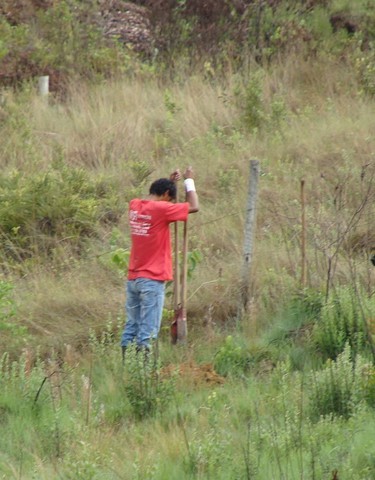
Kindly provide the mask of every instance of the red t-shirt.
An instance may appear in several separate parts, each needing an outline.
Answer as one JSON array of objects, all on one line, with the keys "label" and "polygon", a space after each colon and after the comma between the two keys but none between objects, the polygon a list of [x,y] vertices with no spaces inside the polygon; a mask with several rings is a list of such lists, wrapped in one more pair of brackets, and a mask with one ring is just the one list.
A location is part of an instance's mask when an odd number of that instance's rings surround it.
[{"label": "red t-shirt", "polygon": [[165,201],[159,201],[136,199],[130,201],[129,210],[129,220],[131,232],[132,245],[128,273],[128,279],[132,280],[140,277],[163,281],[173,280],[170,232],[169,223],[177,221],[186,221],[189,213],[189,203],[172,203]]}]

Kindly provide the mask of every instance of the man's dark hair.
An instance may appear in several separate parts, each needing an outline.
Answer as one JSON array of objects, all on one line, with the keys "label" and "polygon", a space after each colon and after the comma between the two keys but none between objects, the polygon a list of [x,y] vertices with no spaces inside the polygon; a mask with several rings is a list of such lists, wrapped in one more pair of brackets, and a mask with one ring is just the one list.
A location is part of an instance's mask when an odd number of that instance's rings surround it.
[{"label": "man's dark hair", "polygon": [[149,192],[150,194],[158,196],[162,196],[164,193],[169,192],[169,196],[173,199],[177,198],[176,197],[176,186],[174,182],[169,179],[165,178],[160,178],[152,183],[150,187]]}]

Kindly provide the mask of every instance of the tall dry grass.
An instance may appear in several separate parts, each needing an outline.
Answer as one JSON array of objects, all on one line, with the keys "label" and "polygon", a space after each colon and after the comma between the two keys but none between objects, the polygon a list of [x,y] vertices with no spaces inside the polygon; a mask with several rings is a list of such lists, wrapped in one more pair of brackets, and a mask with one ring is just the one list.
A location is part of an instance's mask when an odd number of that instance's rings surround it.
[{"label": "tall dry grass", "polygon": [[[189,221],[190,248],[199,250],[204,255],[189,284],[189,313],[192,325],[204,323],[209,318],[220,325],[235,315],[239,288],[239,270],[241,266],[244,222],[250,158],[259,158],[261,169],[251,284],[258,328],[272,320],[272,314],[290,295],[301,287],[301,214],[300,181],[305,179],[307,252],[307,285],[323,291],[327,286],[329,262],[335,261],[331,280],[346,283],[362,280],[370,290],[374,280],[374,270],[367,257],[374,244],[363,240],[374,234],[374,183],[375,120],[373,99],[361,96],[355,71],[329,58],[304,59],[296,55],[257,72],[253,66],[249,71],[210,79],[196,75],[179,82],[145,79],[108,83],[94,87],[84,85],[72,86],[68,100],[64,103],[46,102],[34,96],[22,101],[25,116],[14,106],[28,140],[27,144],[8,126],[9,136],[0,153],[5,172],[16,168],[27,174],[33,170],[43,170],[60,161],[70,166],[84,168],[93,179],[99,175],[117,178],[119,200],[127,197],[136,185],[139,192],[147,193],[147,185],[153,178],[166,175],[175,167],[194,166],[202,210]],[[64,337],[79,336],[90,326],[99,328],[118,314],[122,289],[117,272],[100,263],[74,257],[70,268],[70,251],[62,249],[59,264],[65,264],[63,271],[51,272],[51,265],[34,265],[20,282],[15,273],[16,294],[21,300],[18,316],[20,322],[33,322]],[[243,122],[243,110],[248,100],[244,92],[249,81],[256,74],[261,79],[260,116],[262,124],[250,131]],[[108,250],[113,227],[103,227],[101,239],[92,243],[91,254],[100,254]],[[129,245],[125,211],[119,227],[122,233],[121,247]],[[19,100],[9,93],[7,103],[16,105]],[[143,177],[137,179],[137,167],[145,172]]]}]

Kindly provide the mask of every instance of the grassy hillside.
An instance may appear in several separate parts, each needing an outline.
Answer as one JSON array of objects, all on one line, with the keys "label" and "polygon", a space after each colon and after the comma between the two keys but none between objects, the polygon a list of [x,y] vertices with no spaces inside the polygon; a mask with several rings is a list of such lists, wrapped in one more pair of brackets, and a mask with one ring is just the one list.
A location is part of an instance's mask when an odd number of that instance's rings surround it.
[{"label": "grassy hillside", "polygon": [[[154,63],[131,56],[132,74],[85,79],[81,76],[65,84],[63,95],[52,92],[48,99],[39,97],[34,82],[23,81],[15,88],[1,87],[0,122],[0,411],[2,433],[0,441],[0,474],[3,478],[44,479],[284,479],[371,480],[375,473],[375,454],[373,445],[375,393],[374,347],[375,323],[375,186],[374,43],[370,2],[312,2],[314,8],[300,10],[300,2],[280,2],[279,10],[267,10],[262,29],[272,24],[273,41],[262,45],[262,62],[254,51],[232,58],[222,43],[221,62],[211,49],[208,56],[168,50]],[[124,279],[130,246],[126,204],[135,195],[145,195],[151,180],[189,164],[194,167],[201,210],[189,220],[188,345],[171,347],[168,328],[173,310],[172,295],[167,296],[158,353],[146,364],[134,353],[122,367],[118,338],[124,322]],[[251,159],[259,160],[260,172],[248,310],[239,311],[246,207]],[[366,26],[355,32],[331,26],[330,17],[340,11]],[[301,40],[302,31],[290,28],[297,25],[311,34],[307,43]],[[274,30],[276,17],[285,29]]]},{"label": "grassy hillside", "polygon": [[[189,281],[189,311],[192,322],[202,326],[209,310],[218,327],[237,314],[239,271],[242,264],[243,235],[250,158],[258,158],[261,170],[251,282],[253,301],[252,326],[257,334],[271,322],[272,315],[288,304],[290,299],[305,287],[324,296],[339,285],[360,285],[371,296],[374,271],[370,258],[374,248],[373,121],[373,98],[362,94],[355,72],[346,65],[323,58],[308,61],[291,55],[284,62],[276,62],[267,69],[254,66],[244,73],[208,80],[199,75],[188,77],[182,82],[160,82],[155,79],[139,79],[73,89],[67,103],[47,102],[26,90],[20,94],[4,91],[2,157],[3,161],[1,218],[3,239],[2,268],[4,281],[14,285],[17,302],[17,315],[11,320],[31,328],[32,336],[41,332],[43,341],[64,343],[64,334],[79,345],[82,334],[122,315],[122,288],[121,271],[113,260],[114,251],[123,255],[129,247],[126,213],[127,202],[134,194],[145,194],[152,178],[167,174],[174,168],[192,164],[196,171],[202,211],[190,221],[190,247],[201,259]],[[301,179],[305,180],[307,285],[301,285]]]}]

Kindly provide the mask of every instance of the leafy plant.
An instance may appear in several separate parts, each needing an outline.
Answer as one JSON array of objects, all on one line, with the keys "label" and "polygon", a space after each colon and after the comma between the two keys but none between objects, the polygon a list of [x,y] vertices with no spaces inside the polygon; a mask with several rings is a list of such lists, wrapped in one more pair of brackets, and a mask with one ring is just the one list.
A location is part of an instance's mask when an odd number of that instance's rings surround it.
[{"label": "leafy plant", "polygon": [[126,270],[128,266],[130,254],[130,250],[122,248],[118,248],[111,252],[111,259],[112,261],[120,271],[120,274],[123,275]]},{"label": "leafy plant", "polygon": [[203,258],[202,252],[198,249],[194,249],[190,251],[189,251],[187,255],[187,278],[190,279],[192,278],[193,274],[197,267],[201,262]]},{"label": "leafy plant", "polygon": [[127,347],[125,358],[124,377],[124,392],[130,404],[132,411],[136,418],[141,419],[146,417],[153,416],[161,412],[171,403],[175,388],[174,380],[173,376],[163,378],[160,364],[156,356],[156,351],[140,350],[134,345]]},{"label": "leafy plant", "polygon": [[11,297],[11,293],[13,289],[13,285],[8,282],[1,280],[0,283],[0,327],[1,329],[5,328],[9,328],[11,324],[7,321],[14,316],[15,312],[15,307],[14,302]]},{"label": "leafy plant", "polygon": [[224,343],[215,354],[214,363],[215,370],[222,375],[242,376],[249,368],[250,364],[250,353],[242,346],[236,342],[232,335],[226,336],[226,338]]},{"label": "leafy plant", "polygon": [[27,329],[26,327],[12,321],[15,316],[16,312],[16,306],[12,296],[12,292],[14,287],[11,283],[6,281],[0,280],[0,332],[7,333],[12,335],[14,343],[22,343],[27,336]]},{"label": "leafy plant", "polygon": [[142,161],[135,161],[130,164],[130,168],[134,178],[132,182],[135,187],[138,187],[144,184],[145,180],[150,176],[153,171],[154,170],[150,167],[149,163]]},{"label": "leafy plant", "polygon": [[203,436],[202,432],[194,431],[189,446],[189,454],[188,458],[185,462],[188,472],[198,477],[204,476],[206,478],[216,477],[218,471],[224,463],[226,465],[232,460],[228,453],[228,447],[230,443],[230,437],[225,429],[221,424],[222,420],[227,416],[228,412],[226,405],[221,405],[223,409],[222,415],[218,415],[218,409],[220,401],[216,391],[213,391],[208,397],[201,410],[206,412],[208,424]]},{"label": "leafy plant", "polygon": [[218,186],[220,191],[227,194],[232,193],[236,191],[236,187],[238,184],[240,173],[237,168],[229,168],[224,170],[220,168],[218,175]]},{"label": "leafy plant", "polygon": [[359,296],[352,288],[342,288],[331,294],[328,302],[322,307],[321,316],[314,327],[312,340],[319,352],[325,356],[334,359],[343,351],[346,344],[348,343],[355,354],[361,352],[369,351],[372,347],[372,340],[368,327],[366,318],[372,318],[375,314],[375,302],[374,297],[369,297],[364,293]]},{"label": "leafy plant", "polygon": [[354,414],[360,403],[366,400],[368,388],[368,380],[367,375],[368,369],[368,365],[359,354],[353,359],[353,351],[347,343],[342,353],[338,355],[336,361],[328,360],[323,369],[312,374],[312,391],[309,400],[309,406],[311,418],[318,419],[322,416],[327,416],[332,415],[347,418]]},{"label": "leafy plant", "polygon": [[[103,185],[91,180],[86,172],[81,169],[75,169],[61,168],[25,175],[19,171],[15,171],[9,176],[0,176],[0,234],[7,240],[9,247],[7,253],[13,255],[16,248],[21,258],[30,255],[30,250],[39,248],[48,252],[55,244],[57,239],[69,238],[72,243],[80,244],[83,239],[97,234],[99,223],[102,218],[107,218],[106,213],[108,209],[108,195],[112,200],[111,191],[103,191]],[[118,207],[113,206],[113,212]]]},{"label": "leafy plant", "polygon": [[246,129],[251,132],[260,128],[263,124],[265,120],[264,100],[263,95],[262,77],[260,72],[251,76],[242,93],[236,93],[239,95],[239,99],[242,111],[242,120]]},{"label": "leafy plant", "polygon": [[355,61],[355,67],[358,73],[359,81],[362,88],[362,93],[369,96],[374,97],[375,95],[375,40],[373,46],[367,52],[363,52],[360,48]]}]

